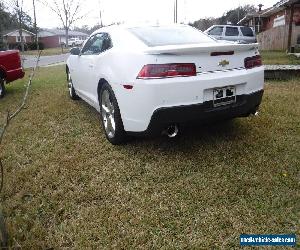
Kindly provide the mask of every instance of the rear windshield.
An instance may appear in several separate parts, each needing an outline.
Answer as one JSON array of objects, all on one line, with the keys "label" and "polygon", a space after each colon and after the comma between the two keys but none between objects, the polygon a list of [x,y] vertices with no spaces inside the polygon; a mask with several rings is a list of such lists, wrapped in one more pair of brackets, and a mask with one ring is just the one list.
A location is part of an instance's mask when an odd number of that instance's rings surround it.
[{"label": "rear windshield", "polygon": [[188,26],[165,27],[161,27],[155,26],[157,27],[141,27],[129,28],[129,31],[133,33],[135,36],[141,40],[147,45],[151,47],[155,46],[174,45],[192,44],[212,42],[213,40],[209,37],[196,29]]},{"label": "rear windshield", "polygon": [[249,37],[253,37],[254,36],[253,31],[250,27],[241,27],[241,31],[243,35]]}]

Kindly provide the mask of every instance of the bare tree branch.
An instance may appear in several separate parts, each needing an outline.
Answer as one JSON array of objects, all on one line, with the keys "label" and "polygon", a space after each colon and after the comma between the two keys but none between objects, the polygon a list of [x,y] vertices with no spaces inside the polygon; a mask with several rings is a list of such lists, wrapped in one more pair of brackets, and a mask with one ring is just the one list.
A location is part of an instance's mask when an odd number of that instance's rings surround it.
[{"label": "bare tree branch", "polygon": [[[41,53],[41,51],[39,51],[39,52],[35,66],[36,67],[33,67],[30,75],[29,80],[27,84],[25,92],[21,103],[17,108],[12,114],[8,111],[6,117],[5,122],[2,128],[0,128],[0,146],[2,143],[3,137],[12,119],[13,120],[21,111],[25,107],[29,92],[30,87],[32,83],[32,80],[35,74],[36,70],[36,69],[38,66],[39,61]],[[0,193],[1,193],[3,185],[3,183],[1,183],[0,186]],[[0,163],[2,166],[1,158],[0,156]],[[1,171],[1,175],[3,175],[3,171]],[[3,177],[1,177],[1,180],[3,180]]]},{"label": "bare tree branch", "polygon": [[83,1],[77,0],[78,1],[68,0],[60,0],[62,1],[54,0],[47,1],[45,0],[39,0],[41,3],[50,8],[59,18],[65,31],[66,41],[66,46],[68,46],[68,33],[71,27],[74,23],[80,19],[87,15],[85,14],[81,15],[80,13],[80,9],[82,2]]},{"label": "bare tree branch", "polygon": [[[9,111],[7,111],[6,119],[4,124],[2,128],[0,128],[0,147],[2,143],[3,137],[10,123],[24,108],[27,100],[30,87],[38,65],[41,53],[41,51],[39,51],[39,52],[35,66],[32,70],[26,88],[23,98],[21,103],[17,108],[11,115]],[[5,219],[2,210],[1,206],[0,209],[0,222],[1,244],[1,249],[8,249],[8,236]],[[1,181],[0,186],[0,193],[2,192],[4,184],[4,169],[1,156],[0,157],[0,169],[1,173],[0,180]]]}]

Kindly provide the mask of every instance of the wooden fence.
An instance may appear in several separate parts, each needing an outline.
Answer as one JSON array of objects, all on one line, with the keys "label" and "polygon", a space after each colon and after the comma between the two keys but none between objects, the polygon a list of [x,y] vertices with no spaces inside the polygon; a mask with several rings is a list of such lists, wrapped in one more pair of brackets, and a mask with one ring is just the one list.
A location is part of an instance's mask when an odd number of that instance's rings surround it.
[{"label": "wooden fence", "polygon": [[[286,25],[287,26],[283,26],[272,28],[259,34],[258,33],[257,39],[260,45],[260,49],[265,50],[286,50],[288,46],[288,26]],[[300,26],[293,26],[292,41],[292,46],[296,46],[300,39]]]}]

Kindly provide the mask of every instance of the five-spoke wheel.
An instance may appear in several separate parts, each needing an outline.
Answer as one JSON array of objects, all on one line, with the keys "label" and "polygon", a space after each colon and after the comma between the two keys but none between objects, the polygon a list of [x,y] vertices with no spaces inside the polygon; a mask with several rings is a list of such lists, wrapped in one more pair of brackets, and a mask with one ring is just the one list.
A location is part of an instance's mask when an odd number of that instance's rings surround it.
[{"label": "five-spoke wheel", "polygon": [[102,87],[99,94],[99,100],[101,119],[107,139],[113,144],[120,144],[125,142],[127,137],[125,133],[121,116],[117,100],[111,87],[108,83],[103,83]]}]

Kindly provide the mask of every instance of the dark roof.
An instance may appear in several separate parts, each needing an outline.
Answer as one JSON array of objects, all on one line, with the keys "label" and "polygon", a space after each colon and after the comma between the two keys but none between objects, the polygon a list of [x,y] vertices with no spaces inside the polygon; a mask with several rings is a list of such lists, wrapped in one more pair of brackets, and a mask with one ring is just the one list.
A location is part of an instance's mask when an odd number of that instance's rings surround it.
[{"label": "dark roof", "polygon": [[[5,30],[1,32],[1,35],[4,36],[8,35],[10,33],[17,31],[19,31],[19,29],[11,29],[9,30]],[[33,32],[23,29],[22,30],[29,33],[33,35],[35,35]]]},{"label": "dark roof", "polygon": [[[53,34],[53,36],[57,35],[61,35],[61,36],[65,35],[65,30],[63,29],[41,29],[40,32],[45,31]],[[88,34],[82,32],[69,30],[69,36],[88,36]]]}]

